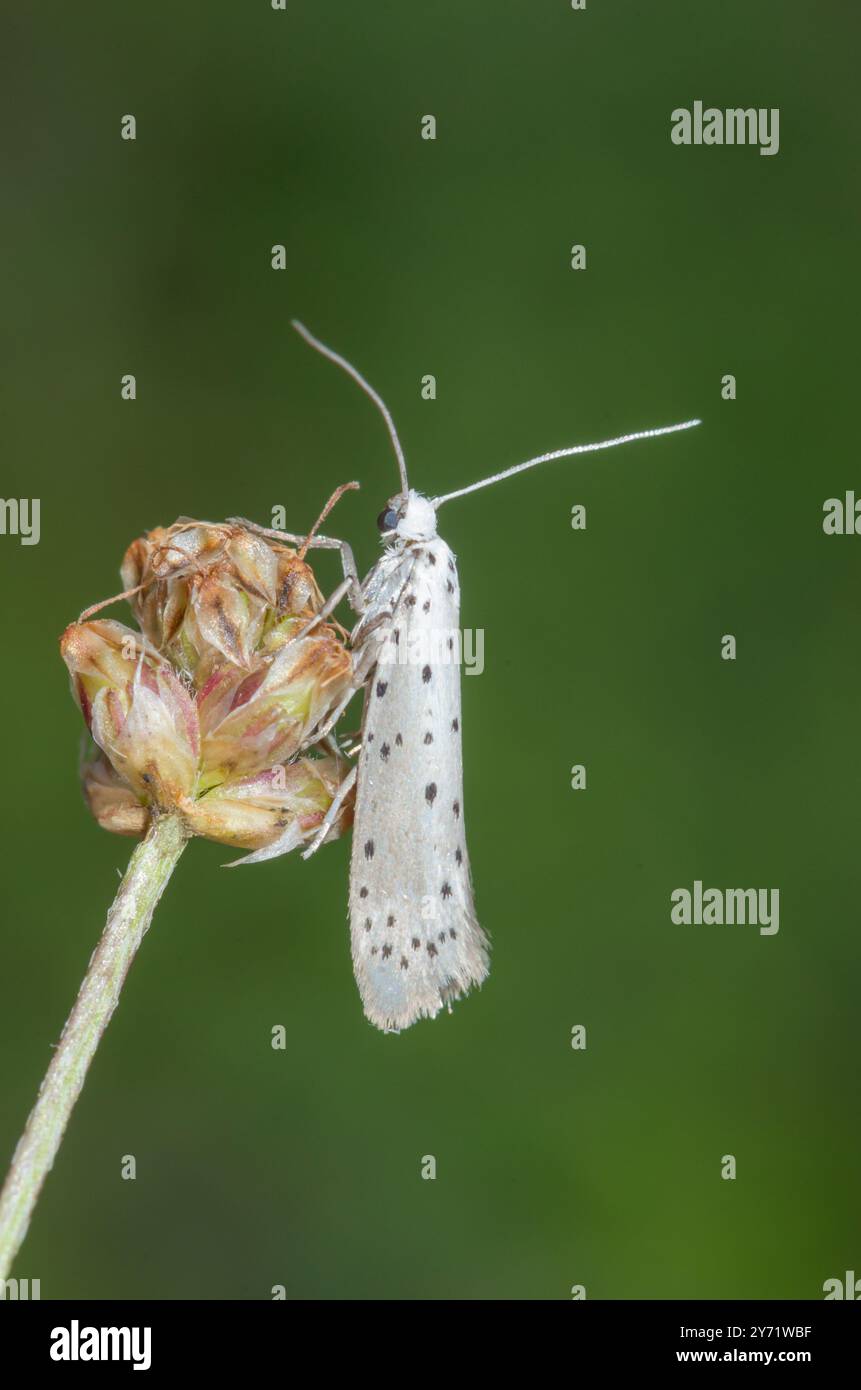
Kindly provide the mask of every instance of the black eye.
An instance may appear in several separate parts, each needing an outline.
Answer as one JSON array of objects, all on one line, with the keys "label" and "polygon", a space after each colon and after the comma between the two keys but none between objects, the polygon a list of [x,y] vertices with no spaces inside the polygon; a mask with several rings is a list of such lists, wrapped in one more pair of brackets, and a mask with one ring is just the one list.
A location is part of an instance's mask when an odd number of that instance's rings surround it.
[{"label": "black eye", "polygon": [[397,513],[391,508],[386,508],[380,514],[377,519],[378,528],[382,533],[396,529],[399,519]]}]

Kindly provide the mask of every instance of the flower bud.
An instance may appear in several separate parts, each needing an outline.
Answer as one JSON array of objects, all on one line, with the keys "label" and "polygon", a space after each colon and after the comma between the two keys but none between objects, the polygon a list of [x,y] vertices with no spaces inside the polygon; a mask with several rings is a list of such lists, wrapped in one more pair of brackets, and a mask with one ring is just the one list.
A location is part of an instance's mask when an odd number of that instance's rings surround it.
[{"label": "flower bud", "polygon": [[148,806],[140,800],[114,769],[105,755],[99,752],[96,757],[83,762],[81,772],[84,795],[90,810],[102,828],[122,835],[141,836],[145,834],[150,816]]},{"label": "flower bud", "polygon": [[247,670],[267,634],[285,617],[311,618],[323,603],[311,569],[291,548],[269,541],[238,525],[202,523],[186,520],[165,528],[157,528],[134,542],[126,552],[121,571],[125,588],[140,590],[131,597],[132,607],[149,641],[200,684],[208,679],[215,664],[222,659]]},{"label": "flower bud", "polygon": [[321,628],[280,648],[271,658],[262,658],[252,672],[246,673],[222,662],[196,697],[202,740],[202,764],[209,780],[247,776],[285,762],[295,756],[335,708],[348,690],[352,668],[349,654],[330,629]]},{"label": "flower bud", "polygon": [[[255,775],[226,782],[195,802],[188,812],[187,818],[194,834],[238,848],[257,850],[277,844],[280,854],[310,841],[324,819],[345,770],[345,763],[332,757],[320,758],[302,758],[286,766],[273,767]],[[352,823],[352,803],[348,800],[337,817],[327,838],[334,839]]]},{"label": "flower bud", "polygon": [[198,719],[193,699],[171,667],[136,633],[111,619],[69,625],[61,639],[61,652],[71,675],[72,689],[94,739],[119,774],[135,792],[164,809],[172,809],[193,794],[197,778],[200,749]]}]

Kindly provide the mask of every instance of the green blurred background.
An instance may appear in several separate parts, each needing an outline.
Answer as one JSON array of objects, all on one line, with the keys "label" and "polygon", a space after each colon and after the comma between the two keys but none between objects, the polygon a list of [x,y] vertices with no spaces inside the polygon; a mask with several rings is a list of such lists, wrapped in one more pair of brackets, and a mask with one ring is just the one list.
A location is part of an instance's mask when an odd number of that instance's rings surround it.
[{"label": "green blurred background", "polygon": [[[42,498],[41,544],[0,537],[5,646],[0,1146],[11,1154],[131,848],[87,818],[75,776],[80,727],[56,638],[82,607],[115,590],[125,544],[176,515],[268,517],[278,503],[305,529],[337,483],[359,478],[329,528],[352,539],[363,571],[379,550],[374,519],[397,481],[383,428],[367,401],[288,330],[293,313],[354,360],[389,401],[418,487],[441,493],[542,450],[702,414],[697,433],[546,468],[446,508],[442,530],[459,557],[465,626],[486,630],[486,673],[463,681],[467,820],[479,912],[496,948],[488,985],[451,1015],[387,1038],[364,1022],[350,967],[346,905],[349,843],[227,875],[228,850],[195,842],[179,866],[95,1063],[15,1272],[41,1278],[43,1297],[267,1298],[276,1283],[292,1298],[566,1298],[576,1282],[593,1298],[821,1298],[823,1280],[859,1266],[858,838],[861,539],[822,535],[822,501],[857,485],[857,10],[832,0],[618,3],[516,0],[301,0],[118,6],[99,1],[82,9],[19,6],[5,21],[3,495]],[[694,103],[781,108],[781,152],[672,146],[670,110]],[[671,925],[669,892],[699,878],[716,887],[779,887],[781,931]],[[571,243],[587,245],[587,272],[569,269]],[[571,764],[587,764],[588,790],[569,789]],[[120,401],[124,372],[137,374],[138,401]],[[137,143],[119,139],[122,114],[136,114]],[[418,138],[423,114],[437,115],[437,141]],[[570,530],[572,504],[587,505],[587,531]],[[288,270],[270,269],[272,244],[287,245]],[[725,632],[737,635],[738,660],[719,659]],[[737,374],[738,400],[720,400],[725,372]],[[137,1156],[137,1181],[120,1180],[121,1157]],[[438,1180],[421,1181],[422,1155],[436,1155]],[[737,1181],[719,1177],[724,1153],[737,1156]],[[338,561],[324,555],[317,575],[331,587]],[[438,379],[437,401],[420,399],[425,372]],[[575,1023],[589,1030],[585,1053],[569,1046]],[[277,1023],[288,1030],[284,1053],[269,1046]]]}]

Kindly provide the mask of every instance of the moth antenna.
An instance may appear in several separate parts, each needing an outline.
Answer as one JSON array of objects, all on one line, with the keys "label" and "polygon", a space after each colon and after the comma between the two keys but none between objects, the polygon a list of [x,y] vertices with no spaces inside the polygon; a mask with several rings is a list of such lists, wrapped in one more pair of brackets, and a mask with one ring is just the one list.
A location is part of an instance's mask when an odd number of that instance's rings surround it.
[{"label": "moth antenna", "polygon": [[353,481],[340,486],[333,492],[315,523],[306,537],[298,552],[298,558],[303,561],[309,545],[322,524],[342,495],[348,490],[358,490],[360,486],[359,482]]},{"label": "moth antenna", "polygon": [[300,322],[300,321],[293,319],[291,324],[304,340],[314,349],[344,370],[359,386],[378,408],[384,419],[391,438],[399,469],[402,491],[405,495],[409,490],[405,457],[391,413],[382,398],[350,362],[319,340]]},{"label": "moth antenna", "polygon": [[631,433],[611,439],[552,451],[511,467],[468,486],[437,498],[431,499],[433,507],[437,508],[445,502],[468,494],[543,463],[564,457],[603,450],[641,440],[653,438],[692,428],[702,423],[700,419],[693,419],[680,423]]}]

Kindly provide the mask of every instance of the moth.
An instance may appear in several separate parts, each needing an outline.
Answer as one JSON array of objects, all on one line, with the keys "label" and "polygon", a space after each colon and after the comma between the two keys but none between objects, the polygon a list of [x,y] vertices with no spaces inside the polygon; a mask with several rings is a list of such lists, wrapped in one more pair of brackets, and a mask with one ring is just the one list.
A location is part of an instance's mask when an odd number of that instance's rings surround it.
[{"label": "moth", "polygon": [[[359,618],[351,636],[354,665],[353,688],[318,735],[327,735],[356,691],[365,686],[359,758],[342,783],[317,836],[303,856],[310,857],[325,840],[346,795],[356,786],[349,894],[350,929],[354,970],[366,1017],[384,1032],[402,1031],[422,1017],[432,1017],[488,977],[490,944],[476,917],[465,834],[460,681],[460,593],[455,556],[437,531],[437,511],[444,504],[543,463],[689,429],[701,422],[693,420],[545,453],[451,493],[429,498],[409,486],[404,453],[388,406],[354,366],[295,321],[293,325],[310,346],[344,370],[376,405],[386,424],[398,464],[400,487],[377,518],[385,550],[361,584],[349,544],[317,534],[310,539],[243,523],[273,539],[340,550],[344,578],[311,623],[319,622],[346,596]],[[284,852],[277,842],[239,862],[255,862]]]}]

